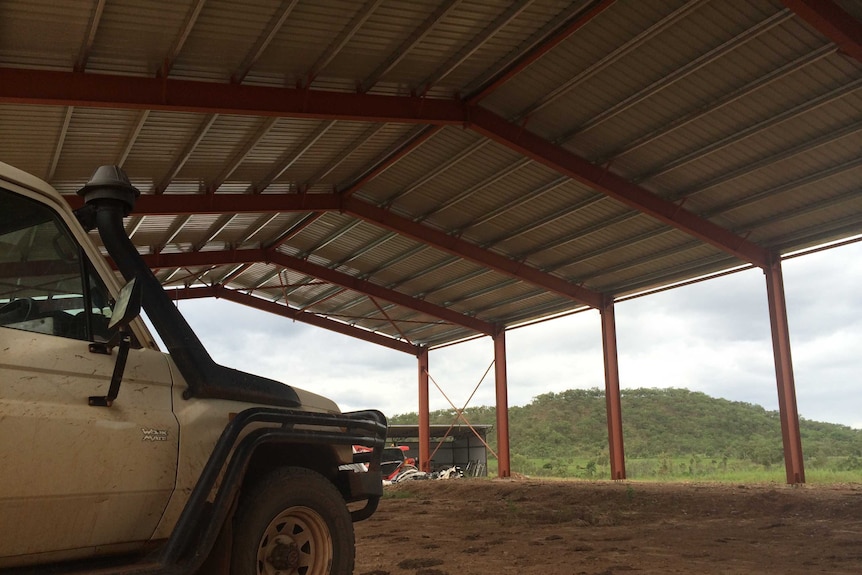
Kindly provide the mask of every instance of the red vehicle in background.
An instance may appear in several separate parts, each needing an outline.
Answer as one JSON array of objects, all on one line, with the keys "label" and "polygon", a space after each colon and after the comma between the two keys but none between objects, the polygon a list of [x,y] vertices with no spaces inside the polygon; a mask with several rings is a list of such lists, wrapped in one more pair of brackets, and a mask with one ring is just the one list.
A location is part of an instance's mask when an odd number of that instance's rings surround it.
[{"label": "red vehicle in background", "polygon": [[416,469],[416,463],[414,458],[408,458],[406,455],[410,448],[406,446],[384,447],[381,465],[381,474],[384,481],[394,481],[400,475],[406,471],[411,471]]},{"label": "red vehicle in background", "polygon": [[[394,482],[399,476],[408,471],[417,471],[415,458],[407,457],[409,446],[390,446],[383,449],[381,465],[381,474],[384,482]],[[362,446],[354,446],[354,450],[358,453],[370,450]]]}]

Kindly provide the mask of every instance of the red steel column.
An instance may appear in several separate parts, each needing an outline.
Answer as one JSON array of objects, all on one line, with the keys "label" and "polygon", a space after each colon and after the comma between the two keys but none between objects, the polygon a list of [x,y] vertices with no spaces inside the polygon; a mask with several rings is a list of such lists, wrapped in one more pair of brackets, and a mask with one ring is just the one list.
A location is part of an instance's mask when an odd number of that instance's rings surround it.
[{"label": "red steel column", "polygon": [[621,409],[621,401],[614,305],[612,298],[607,298],[600,310],[602,329],[602,335],[605,377],[606,406],[611,474],[611,479],[618,480],[626,478]]},{"label": "red steel column", "polygon": [[511,477],[508,406],[505,334],[505,330],[501,330],[493,339],[494,343],[495,370],[496,404],[497,446],[498,462],[498,476],[502,478]]},{"label": "red steel column", "polygon": [[429,396],[429,352],[428,348],[422,348],[418,357],[418,390],[419,406],[418,419],[419,449],[419,470],[430,473],[430,419]]},{"label": "red steel column", "polygon": [[765,267],[767,290],[777,384],[787,483],[791,484],[804,483],[805,479],[801,439],[791,355],[791,348],[782,270],[780,257],[775,253],[769,266]]}]

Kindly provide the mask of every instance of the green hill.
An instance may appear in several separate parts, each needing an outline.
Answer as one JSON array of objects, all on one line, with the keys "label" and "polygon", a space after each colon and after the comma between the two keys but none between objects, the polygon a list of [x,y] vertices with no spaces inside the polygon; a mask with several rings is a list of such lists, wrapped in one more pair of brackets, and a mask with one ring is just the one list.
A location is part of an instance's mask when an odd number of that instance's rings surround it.
[{"label": "green hill", "polygon": [[[629,475],[693,475],[747,468],[770,469],[783,461],[779,414],[757,405],[721,399],[683,389],[640,389],[622,390],[622,409],[625,450]],[[591,476],[606,467],[608,450],[604,391],[596,388],[538,395],[530,404],[510,408],[510,446],[513,470],[526,473]],[[845,426],[802,419],[800,423],[806,467],[843,471],[862,470],[862,431]],[[471,423],[495,424],[495,407],[482,406],[465,409],[465,415]],[[431,413],[431,423],[450,424],[456,415],[451,409]],[[416,424],[417,413],[392,416],[390,424]],[[492,430],[489,436],[492,446],[497,437]]]}]

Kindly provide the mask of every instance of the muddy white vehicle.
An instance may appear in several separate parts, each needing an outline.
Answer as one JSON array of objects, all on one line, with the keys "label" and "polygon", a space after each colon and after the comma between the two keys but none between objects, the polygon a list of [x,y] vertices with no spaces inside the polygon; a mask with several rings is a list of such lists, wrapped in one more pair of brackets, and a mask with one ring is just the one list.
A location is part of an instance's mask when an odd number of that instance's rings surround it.
[{"label": "muddy white vehicle", "polygon": [[[386,431],[386,420],[377,410],[341,414],[332,400],[271,380],[215,364],[125,235],[123,219],[133,207],[137,191],[118,167],[101,167],[79,192],[87,203],[74,214],[57,191],[38,179],[0,162],[0,573],[246,574],[351,574],[354,561],[353,522],[372,515],[381,493],[380,459]],[[112,270],[87,235],[94,228],[128,284],[121,290]],[[170,353],[159,352],[138,314],[141,304]],[[353,455],[352,445],[371,447],[371,452]]]}]

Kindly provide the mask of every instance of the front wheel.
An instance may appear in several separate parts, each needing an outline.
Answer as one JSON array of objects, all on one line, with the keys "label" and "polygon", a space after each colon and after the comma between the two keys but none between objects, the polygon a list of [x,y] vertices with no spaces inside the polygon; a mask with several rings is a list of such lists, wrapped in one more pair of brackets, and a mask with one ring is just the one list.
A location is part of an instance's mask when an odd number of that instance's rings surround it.
[{"label": "front wheel", "polygon": [[354,562],[354,537],[352,521],[345,503],[338,490],[323,476],[316,472],[302,468],[287,467],[272,472],[254,486],[252,492],[243,495],[236,515],[231,564],[231,575],[348,575],[352,573]]}]

